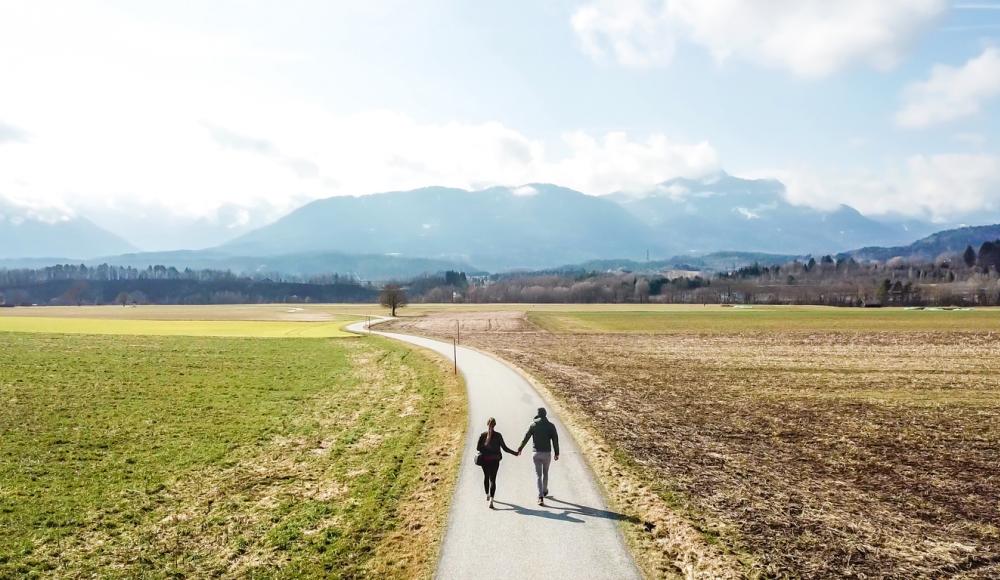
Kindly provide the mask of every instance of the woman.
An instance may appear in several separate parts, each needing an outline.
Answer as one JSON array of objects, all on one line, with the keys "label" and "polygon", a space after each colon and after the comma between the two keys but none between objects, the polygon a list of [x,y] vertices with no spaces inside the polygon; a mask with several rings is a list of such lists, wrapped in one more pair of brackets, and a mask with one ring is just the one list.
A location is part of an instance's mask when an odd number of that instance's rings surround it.
[{"label": "woman", "polygon": [[503,450],[515,456],[520,454],[506,446],[502,434],[495,430],[496,420],[490,416],[487,422],[487,430],[480,435],[477,445],[477,450],[479,454],[479,463],[483,470],[484,476],[484,487],[490,509],[494,508],[493,500],[496,490],[496,479]]}]

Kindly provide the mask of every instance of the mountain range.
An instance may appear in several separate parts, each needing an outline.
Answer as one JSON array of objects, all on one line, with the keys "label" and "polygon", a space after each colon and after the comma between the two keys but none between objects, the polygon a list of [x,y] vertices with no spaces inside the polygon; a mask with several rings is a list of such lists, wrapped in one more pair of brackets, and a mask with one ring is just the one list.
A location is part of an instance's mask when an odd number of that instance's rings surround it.
[{"label": "mountain range", "polygon": [[120,237],[98,226],[86,218],[57,212],[43,212],[6,201],[0,196],[0,258],[77,256],[82,257],[107,255],[135,251],[135,247]]},{"label": "mountain range", "polygon": [[737,250],[785,254],[828,253],[858,246],[899,244],[934,231],[926,224],[914,221],[906,222],[878,221],[865,216],[853,208],[843,205],[828,211],[789,203],[786,199],[784,184],[774,179],[743,179],[721,172],[706,179],[698,180],[679,178],[665,182],[650,190],[635,194],[617,193],[610,196],[661,237],[668,249],[677,254],[702,254],[722,250]]},{"label": "mountain range", "polygon": [[489,270],[538,267],[601,257],[639,255],[656,242],[651,232],[622,207],[609,199],[591,196],[553,185],[532,185],[519,188],[493,188],[475,192],[439,187],[355,197],[334,197],[310,203],[273,223],[220,246],[220,250],[247,255],[266,255],[285,252],[326,251],[389,253],[462,261]]},{"label": "mountain range", "polygon": [[229,269],[244,272],[277,272],[305,275],[324,272],[353,273],[363,278],[378,279],[452,268],[494,271],[543,269],[608,259],[655,260],[694,264],[697,257],[720,251],[789,255],[832,254],[863,246],[873,256],[877,246],[889,253],[935,229],[928,223],[872,219],[847,206],[826,210],[788,203],[783,185],[777,180],[737,178],[722,172],[705,179],[672,179],[646,191],[593,196],[548,183],[470,191],[455,188],[433,187],[360,196],[339,196],[310,202],[271,223],[210,248],[190,251],[136,253],[129,243],[80,216],[47,221],[0,206],[0,259],[7,258],[0,267],[66,261],[99,261],[141,267],[152,264]]},{"label": "mountain range", "polygon": [[334,197],[309,203],[281,219],[220,246],[218,250],[248,255],[307,251],[388,252],[468,262],[490,271],[543,268],[607,258],[653,256],[698,255],[724,249],[787,254],[832,253],[856,246],[898,244],[931,232],[930,226],[916,222],[901,224],[872,220],[846,205],[829,211],[790,204],[784,197],[784,186],[775,180],[747,180],[721,173],[705,180],[674,179],[646,192],[591,196],[552,184],[531,184],[515,188],[499,187],[476,191],[436,187],[356,197]]}]

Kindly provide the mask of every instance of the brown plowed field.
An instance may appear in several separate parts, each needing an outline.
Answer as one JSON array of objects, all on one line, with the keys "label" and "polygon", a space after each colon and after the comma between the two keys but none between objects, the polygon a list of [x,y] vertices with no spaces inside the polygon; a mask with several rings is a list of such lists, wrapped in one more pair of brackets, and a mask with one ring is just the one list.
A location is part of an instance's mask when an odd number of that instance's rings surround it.
[{"label": "brown plowed field", "polygon": [[[461,321],[462,342],[497,354],[529,371],[621,452],[622,462],[654,487],[665,504],[684,515],[711,541],[717,540],[735,553],[747,555],[749,575],[808,577],[1000,577],[1000,332],[899,331],[883,326],[867,332],[777,331],[647,334],[556,334],[540,330],[515,312],[468,313]],[[456,315],[445,313],[391,323],[398,330],[452,339]]]}]

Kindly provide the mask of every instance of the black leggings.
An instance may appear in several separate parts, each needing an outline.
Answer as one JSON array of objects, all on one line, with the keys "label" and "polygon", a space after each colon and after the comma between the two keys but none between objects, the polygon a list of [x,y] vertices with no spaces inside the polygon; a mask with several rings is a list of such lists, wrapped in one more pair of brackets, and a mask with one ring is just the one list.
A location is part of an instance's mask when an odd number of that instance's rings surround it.
[{"label": "black leggings", "polygon": [[495,496],[496,488],[496,479],[499,467],[499,462],[488,462],[481,465],[484,475],[484,490],[487,495],[491,497]]}]

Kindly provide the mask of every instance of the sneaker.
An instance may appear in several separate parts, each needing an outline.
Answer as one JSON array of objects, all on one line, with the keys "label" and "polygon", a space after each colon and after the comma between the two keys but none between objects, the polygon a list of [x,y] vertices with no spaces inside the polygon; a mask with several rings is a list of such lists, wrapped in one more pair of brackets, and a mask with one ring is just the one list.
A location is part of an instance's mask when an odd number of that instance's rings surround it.
[{"label": "sneaker", "polygon": [[545,496],[543,497],[550,497],[551,494],[550,493],[548,490],[545,490],[543,495]]},{"label": "sneaker", "polygon": [[491,509],[495,509],[494,506],[494,504],[492,498],[491,498],[488,506],[490,510]]},{"label": "sneaker", "polygon": [[539,497],[537,502],[539,506],[544,506],[544,499],[543,497]]}]

